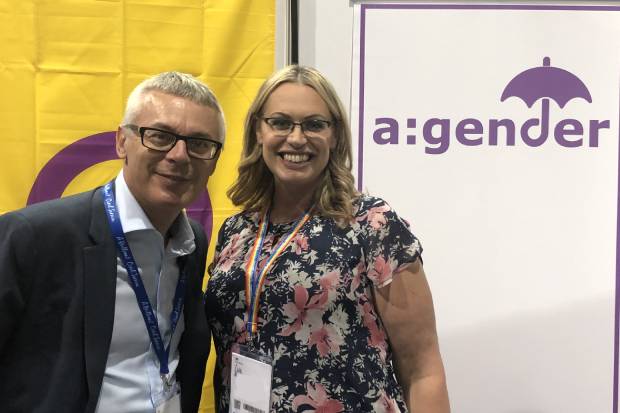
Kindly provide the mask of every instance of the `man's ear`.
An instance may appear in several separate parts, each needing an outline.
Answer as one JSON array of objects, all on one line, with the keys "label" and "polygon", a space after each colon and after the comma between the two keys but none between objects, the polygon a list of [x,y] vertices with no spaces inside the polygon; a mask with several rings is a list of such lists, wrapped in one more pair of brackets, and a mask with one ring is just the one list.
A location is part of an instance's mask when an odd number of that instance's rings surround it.
[{"label": "man's ear", "polygon": [[119,126],[116,132],[115,144],[117,156],[122,159],[126,159],[127,153],[125,146],[127,141],[125,134],[125,132],[121,126]]}]

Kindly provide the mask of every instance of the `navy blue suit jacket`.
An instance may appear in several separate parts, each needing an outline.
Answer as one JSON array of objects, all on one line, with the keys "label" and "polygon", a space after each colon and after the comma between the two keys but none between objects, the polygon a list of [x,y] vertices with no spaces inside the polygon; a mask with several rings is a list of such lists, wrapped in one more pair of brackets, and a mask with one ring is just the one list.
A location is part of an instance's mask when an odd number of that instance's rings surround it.
[{"label": "navy blue suit jacket", "polygon": [[[0,216],[0,409],[4,412],[93,412],[98,400],[112,334],[116,285],[116,248],[112,239],[102,202],[102,192],[100,188],[83,194],[37,204]],[[184,308],[185,327],[180,344],[180,359],[177,376],[182,388],[181,406],[184,413],[198,411],[206,361],[210,344],[210,334],[203,310],[202,280],[205,270],[207,240],[199,225],[191,220],[197,249],[179,264],[185,266],[188,278]]]}]

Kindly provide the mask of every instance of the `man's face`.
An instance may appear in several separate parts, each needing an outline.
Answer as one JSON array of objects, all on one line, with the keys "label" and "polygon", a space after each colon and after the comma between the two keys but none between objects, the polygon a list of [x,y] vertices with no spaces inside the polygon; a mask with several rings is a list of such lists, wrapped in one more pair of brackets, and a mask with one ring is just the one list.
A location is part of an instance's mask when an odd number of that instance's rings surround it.
[{"label": "man's face", "polygon": [[[209,176],[213,173],[219,154],[213,160],[205,160],[188,157],[185,141],[177,141],[176,145],[168,152],[161,152],[149,149],[142,145],[139,134],[127,128],[119,128],[116,141],[116,148],[118,156],[125,161],[123,172],[127,185],[140,205],[152,221],[176,216],[182,209],[194,201],[205,189]],[[218,113],[212,108],[203,106],[184,98],[170,95],[156,91],[151,91],[144,94],[142,102],[132,123],[140,127],[151,127],[169,131],[181,135],[193,137],[207,137],[223,143],[223,138],[220,134]]]}]

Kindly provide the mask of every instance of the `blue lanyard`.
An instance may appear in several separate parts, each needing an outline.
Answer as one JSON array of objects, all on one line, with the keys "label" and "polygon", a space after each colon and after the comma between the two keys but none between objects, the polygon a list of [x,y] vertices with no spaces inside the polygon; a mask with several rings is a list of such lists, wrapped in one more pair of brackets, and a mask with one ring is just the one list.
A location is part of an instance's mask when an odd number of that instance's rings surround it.
[{"label": "blue lanyard", "polygon": [[129,283],[133,289],[153,346],[160,363],[160,373],[164,382],[168,385],[168,360],[172,338],[183,308],[186,283],[185,270],[181,269],[173,301],[173,307],[170,318],[171,337],[169,344],[165,348],[159,328],[156,314],[154,312],[147,294],[136,263],[125,235],[121,222],[112,188],[112,183],[110,182],[103,187],[103,201],[113,238],[124,266],[127,271]]}]

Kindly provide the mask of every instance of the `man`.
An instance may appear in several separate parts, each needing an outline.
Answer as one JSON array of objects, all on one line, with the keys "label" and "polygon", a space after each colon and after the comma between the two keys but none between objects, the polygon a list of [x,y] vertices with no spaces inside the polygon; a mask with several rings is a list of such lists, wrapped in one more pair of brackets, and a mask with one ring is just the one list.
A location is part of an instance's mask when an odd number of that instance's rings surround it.
[{"label": "man", "polygon": [[224,118],[219,104],[209,89],[192,76],[175,72],[167,72],[145,80],[129,96],[122,125],[117,129],[116,150],[125,165],[115,181],[89,192],[32,206],[0,216],[0,412],[139,412],[176,411],[195,412],[198,408],[210,337],[203,310],[202,278],[204,273],[207,246],[204,234],[197,224],[188,220],[183,209],[201,194],[216,165],[225,135]]}]

